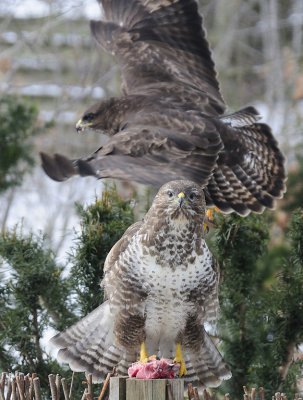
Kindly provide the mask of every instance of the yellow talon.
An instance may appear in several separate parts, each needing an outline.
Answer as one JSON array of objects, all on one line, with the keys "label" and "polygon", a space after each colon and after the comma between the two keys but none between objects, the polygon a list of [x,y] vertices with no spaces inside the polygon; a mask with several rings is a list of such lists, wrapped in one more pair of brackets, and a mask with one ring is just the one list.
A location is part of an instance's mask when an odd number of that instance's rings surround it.
[{"label": "yellow talon", "polygon": [[206,211],[206,215],[209,220],[213,220],[213,213],[214,213],[213,209],[209,209]]},{"label": "yellow talon", "polygon": [[204,227],[204,229],[207,233],[209,230],[210,226],[212,226],[214,225],[213,220],[214,222],[214,213],[216,212],[220,212],[220,211],[217,207],[213,207],[215,208],[209,209],[206,212],[206,220],[203,225]]},{"label": "yellow talon", "polygon": [[214,207],[212,208],[207,210],[206,213],[207,218],[211,221],[214,219],[214,213],[220,213],[220,209],[216,207]]},{"label": "yellow talon", "polygon": [[181,344],[179,343],[177,343],[176,348],[176,355],[173,362],[181,364],[180,365],[179,376],[181,377],[187,374],[186,366],[185,361],[183,357],[181,346]]},{"label": "yellow talon", "polygon": [[149,358],[145,343],[146,342],[142,342],[140,346],[140,362],[143,363],[147,363],[147,362]]}]

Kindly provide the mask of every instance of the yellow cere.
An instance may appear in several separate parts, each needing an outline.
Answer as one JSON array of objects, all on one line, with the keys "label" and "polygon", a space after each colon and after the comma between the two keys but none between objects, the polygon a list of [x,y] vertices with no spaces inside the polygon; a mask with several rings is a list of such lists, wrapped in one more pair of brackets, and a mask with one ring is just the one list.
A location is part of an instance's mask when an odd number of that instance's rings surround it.
[{"label": "yellow cere", "polygon": [[185,196],[184,192],[180,192],[177,197],[180,198],[185,198]]}]

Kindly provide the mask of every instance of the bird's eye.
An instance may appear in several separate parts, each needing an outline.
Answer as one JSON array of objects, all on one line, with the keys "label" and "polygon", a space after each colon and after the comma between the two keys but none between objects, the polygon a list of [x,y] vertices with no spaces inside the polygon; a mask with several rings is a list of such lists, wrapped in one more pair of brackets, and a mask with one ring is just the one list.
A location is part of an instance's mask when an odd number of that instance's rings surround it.
[{"label": "bird's eye", "polygon": [[83,118],[83,121],[87,122],[91,122],[94,118],[94,114],[92,113],[87,113],[89,114],[85,114]]},{"label": "bird's eye", "polygon": [[173,192],[169,190],[167,193],[168,197],[171,198],[173,197]]},{"label": "bird's eye", "polygon": [[189,196],[190,201],[191,200],[194,200],[197,196],[197,194],[193,192],[191,192]]}]

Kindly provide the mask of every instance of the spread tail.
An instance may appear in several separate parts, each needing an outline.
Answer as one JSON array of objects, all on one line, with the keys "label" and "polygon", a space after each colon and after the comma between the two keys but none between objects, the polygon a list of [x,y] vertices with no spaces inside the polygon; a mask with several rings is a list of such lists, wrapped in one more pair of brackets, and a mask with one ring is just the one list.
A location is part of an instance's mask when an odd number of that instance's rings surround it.
[{"label": "spread tail", "polygon": [[223,382],[221,381],[230,379],[232,375],[230,369],[224,361],[222,356],[210,337],[201,326],[203,339],[198,348],[193,348],[189,346],[185,346],[185,357],[187,373],[185,377],[185,382],[195,382],[193,383],[201,387],[201,383],[205,387],[217,387]]},{"label": "spread tail", "polygon": [[93,382],[102,382],[108,373],[115,367],[118,374],[123,375],[127,374],[128,368],[131,364],[136,361],[136,354],[132,352],[128,352],[123,348],[115,344],[113,329],[113,317],[108,302],[105,302],[85,317],[64,332],[58,334],[51,339],[51,344],[59,350],[57,357],[60,362],[68,363],[72,371],[91,373],[93,377]]}]

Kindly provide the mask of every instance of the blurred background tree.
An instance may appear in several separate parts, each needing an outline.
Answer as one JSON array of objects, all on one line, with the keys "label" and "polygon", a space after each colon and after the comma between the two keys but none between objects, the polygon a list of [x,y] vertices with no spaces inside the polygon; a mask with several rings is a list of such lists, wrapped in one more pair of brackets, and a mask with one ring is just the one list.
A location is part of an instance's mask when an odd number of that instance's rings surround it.
[{"label": "blurred background tree", "polygon": [[293,215],[286,237],[287,245],[272,269],[271,258],[277,259],[269,242],[270,213],[250,216],[244,219],[235,215],[218,218],[218,228],[215,233],[217,255],[221,268],[223,277],[220,292],[221,307],[220,320],[220,336],[223,340],[221,347],[232,370],[233,378],[222,385],[221,391],[230,393],[232,398],[241,398],[244,386],[264,386],[267,396],[280,391],[292,396],[298,391],[297,382],[302,374],[302,359],[300,362],[299,347],[303,340],[303,211],[299,208]]},{"label": "blurred background tree", "polygon": [[63,267],[56,264],[54,255],[51,250],[47,249],[43,238],[25,234],[15,231],[7,232],[0,234],[0,269],[1,273],[0,292],[0,313],[1,317],[0,326],[0,371],[18,371],[39,372],[44,387],[49,373],[63,372],[59,364],[50,357],[41,346],[41,339],[47,328],[51,326],[57,329],[63,329],[76,320],[72,312],[73,307],[69,298],[70,290],[67,280],[62,277]]},{"label": "blurred background tree", "polygon": [[37,110],[34,106],[15,96],[5,95],[0,100],[0,140],[1,144],[0,149],[0,193],[10,188],[21,184],[24,175],[34,165],[34,159],[32,153],[32,137],[35,132],[35,124],[37,116]]}]

